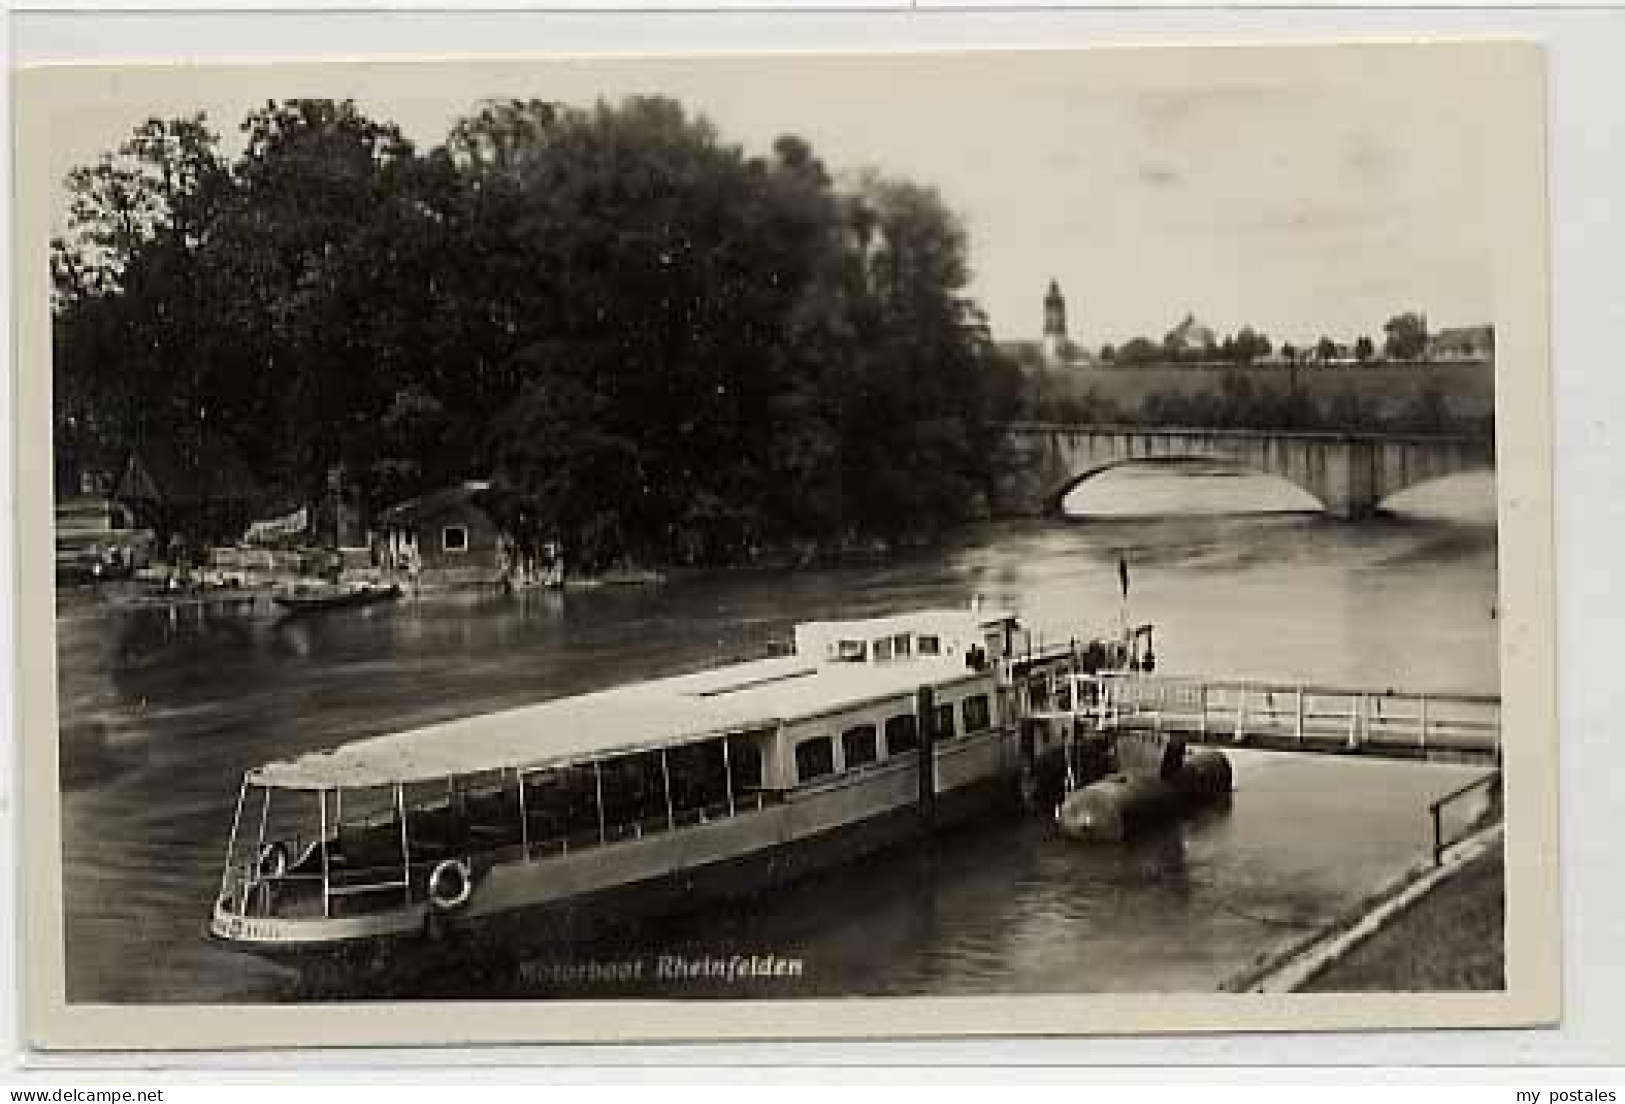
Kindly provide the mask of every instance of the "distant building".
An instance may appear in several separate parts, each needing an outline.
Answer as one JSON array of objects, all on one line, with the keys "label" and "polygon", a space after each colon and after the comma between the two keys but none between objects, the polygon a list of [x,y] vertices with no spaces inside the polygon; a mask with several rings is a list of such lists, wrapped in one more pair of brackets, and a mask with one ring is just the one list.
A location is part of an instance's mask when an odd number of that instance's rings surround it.
[{"label": "distant building", "polygon": [[426,587],[496,584],[503,580],[509,568],[510,543],[480,498],[490,487],[484,482],[472,481],[429,493],[388,508],[379,515],[375,550],[385,574],[401,576]]},{"label": "distant building", "polygon": [[1163,349],[1176,356],[1198,358],[1218,347],[1217,333],[1210,327],[1198,321],[1190,312],[1163,337]]},{"label": "distant building", "polygon": [[135,566],[144,561],[151,550],[153,533],[138,526],[129,509],[111,498],[126,456],[121,450],[78,441],[70,426],[58,431],[55,453],[55,477],[54,481],[56,562],[60,578],[76,574],[93,577],[98,567],[104,570],[116,565]]},{"label": "distant building", "polygon": [[1492,325],[1477,325],[1461,327],[1448,327],[1428,337],[1427,359],[1439,361],[1489,361],[1494,359],[1494,329]]},{"label": "distant building", "polygon": [[[1067,303],[1057,281],[1052,279],[1043,301],[1043,332],[1040,347],[1042,364],[1048,368],[1086,366],[1092,361],[1089,353],[1071,340],[1068,331]],[[1030,343],[1011,343],[1011,349]]]},{"label": "distant building", "polygon": [[1051,364],[1060,363],[1070,342],[1067,331],[1066,302],[1056,280],[1052,279],[1043,301],[1043,347],[1045,359]]}]

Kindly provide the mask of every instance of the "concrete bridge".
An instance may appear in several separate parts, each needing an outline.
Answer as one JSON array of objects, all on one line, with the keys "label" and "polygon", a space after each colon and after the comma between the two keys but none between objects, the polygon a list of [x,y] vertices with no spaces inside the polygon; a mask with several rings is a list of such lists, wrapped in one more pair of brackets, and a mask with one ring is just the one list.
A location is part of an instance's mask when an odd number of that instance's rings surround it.
[{"label": "concrete bridge", "polygon": [[1223,461],[1281,477],[1315,497],[1329,515],[1352,520],[1371,515],[1383,499],[1408,487],[1458,472],[1494,467],[1494,443],[1484,439],[1428,435],[1354,434],[1257,430],[1076,425],[1028,422],[1007,426],[994,505],[996,513],[1023,515],[1059,513],[1065,495],[1078,484],[1110,468],[1138,460],[1199,459]]}]

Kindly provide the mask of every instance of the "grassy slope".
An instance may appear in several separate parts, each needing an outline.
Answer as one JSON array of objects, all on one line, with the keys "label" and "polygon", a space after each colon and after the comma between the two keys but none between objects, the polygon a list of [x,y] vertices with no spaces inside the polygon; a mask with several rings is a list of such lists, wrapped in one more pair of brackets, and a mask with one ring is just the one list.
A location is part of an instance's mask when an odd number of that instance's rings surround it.
[{"label": "grassy slope", "polygon": [[1504,988],[1504,875],[1502,851],[1497,847],[1478,858],[1405,911],[1382,930],[1352,949],[1346,956],[1310,980],[1305,991],[1387,991],[1493,990]]}]

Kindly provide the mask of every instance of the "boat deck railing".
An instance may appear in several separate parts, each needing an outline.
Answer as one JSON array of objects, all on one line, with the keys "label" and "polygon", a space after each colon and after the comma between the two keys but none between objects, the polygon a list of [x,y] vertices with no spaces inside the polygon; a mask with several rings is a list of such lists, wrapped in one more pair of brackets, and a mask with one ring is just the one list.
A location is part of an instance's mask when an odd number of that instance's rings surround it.
[{"label": "boat deck railing", "polygon": [[[509,863],[545,861],[759,812],[783,799],[776,791],[757,790],[734,799],[629,821],[605,820],[597,826],[567,833],[513,838],[519,826],[506,833],[489,832],[482,845],[478,828],[471,829],[465,842],[470,846],[428,848],[419,840],[416,852],[410,840],[406,854],[392,861],[350,866],[337,839],[329,839],[325,870],[289,870],[271,876],[261,872],[254,861],[233,864],[226,873],[222,896],[239,916],[329,917],[372,912],[425,900],[432,871],[449,858],[461,859],[480,869]],[[399,821],[374,816],[348,826],[399,832]]]}]

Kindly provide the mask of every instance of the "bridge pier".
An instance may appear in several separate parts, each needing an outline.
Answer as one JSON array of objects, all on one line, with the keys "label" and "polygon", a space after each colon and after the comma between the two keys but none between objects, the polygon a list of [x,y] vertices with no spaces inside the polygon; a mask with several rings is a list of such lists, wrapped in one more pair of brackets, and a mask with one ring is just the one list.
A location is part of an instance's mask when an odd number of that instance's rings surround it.
[{"label": "bridge pier", "polygon": [[1289,466],[1278,474],[1299,485],[1319,499],[1328,515],[1341,520],[1354,521],[1366,518],[1375,513],[1380,499],[1373,466],[1374,446],[1368,441],[1344,438],[1317,443],[1315,463]]}]

